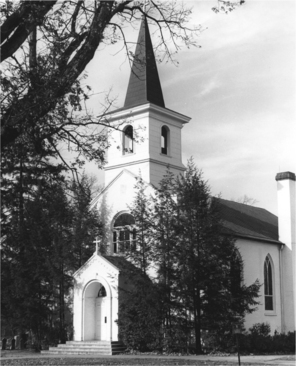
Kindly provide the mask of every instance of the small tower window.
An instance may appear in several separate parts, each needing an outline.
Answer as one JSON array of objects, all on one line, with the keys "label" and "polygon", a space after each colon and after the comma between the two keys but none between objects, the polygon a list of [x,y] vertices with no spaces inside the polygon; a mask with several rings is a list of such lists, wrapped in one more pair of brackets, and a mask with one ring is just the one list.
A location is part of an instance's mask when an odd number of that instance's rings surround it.
[{"label": "small tower window", "polygon": [[133,139],[133,127],[130,125],[129,125],[124,129],[123,134],[123,154],[130,154],[134,152]]},{"label": "small tower window", "polygon": [[271,260],[270,260],[269,256],[267,256],[264,263],[264,290],[265,306],[265,310],[274,310],[273,291],[273,277]]},{"label": "small tower window", "polygon": [[134,227],[135,223],[134,217],[130,214],[126,213],[122,213],[124,214],[119,215],[115,221],[113,228],[113,247],[114,253],[123,253],[128,252],[135,249],[136,241],[136,231]]},{"label": "small tower window", "polygon": [[168,155],[169,145],[169,131],[168,127],[164,126],[162,126],[161,133],[161,153],[167,155]]}]

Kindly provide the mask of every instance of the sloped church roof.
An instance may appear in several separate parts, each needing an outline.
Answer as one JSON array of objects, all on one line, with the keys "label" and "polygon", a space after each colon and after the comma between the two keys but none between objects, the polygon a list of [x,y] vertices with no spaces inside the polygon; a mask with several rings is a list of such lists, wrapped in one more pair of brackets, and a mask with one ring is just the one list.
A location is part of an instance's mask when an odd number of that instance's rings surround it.
[{"label": "sloped church roof", "polygon": [[257,207],[223,199],[219,199],[221,211],[221,216],[224,228],[225,228],[225,233],[233,235],[233,236],[253,240],[265,241],[271,243],[280,244],[278,237],[278,218],[267,210]]}]

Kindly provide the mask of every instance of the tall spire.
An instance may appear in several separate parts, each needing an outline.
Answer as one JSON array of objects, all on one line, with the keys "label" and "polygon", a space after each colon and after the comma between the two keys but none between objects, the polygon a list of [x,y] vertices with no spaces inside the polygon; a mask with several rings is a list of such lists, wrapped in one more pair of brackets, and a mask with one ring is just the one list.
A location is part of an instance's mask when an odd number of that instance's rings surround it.
[{"label": "tall spire", "polygon": [[142,19],[142,20],[133,63],[128,86],[124,107],[125,108],[138,106],[149,102],[165,108],[165,106],[161,86],[151,40],[147,21],[146,18]]}]

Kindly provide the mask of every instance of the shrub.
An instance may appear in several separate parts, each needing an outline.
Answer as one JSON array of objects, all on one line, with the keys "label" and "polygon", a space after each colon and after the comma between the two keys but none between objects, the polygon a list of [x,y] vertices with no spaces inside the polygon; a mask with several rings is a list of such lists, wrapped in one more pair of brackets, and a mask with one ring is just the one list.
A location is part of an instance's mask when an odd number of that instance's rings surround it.
[{"label": "shrub", "polygon": [[271,328],[270,330],[270,325],[267,323],[256,323],[250,328],[249,329],[250,334],[256,337],[257,336],[267,336],[270,334]]},{"label": "shrub", "polygon": [[273,346],[274,352],[281,353],[295,353],[295,332],[288,332],[287,334],[277,333],[274,334],[273,339]]},{"label": "shrub", "polygon": [[240,346],[241,352],[246,353],[253,353],[257,354],[272,353],[270,354],[279,353],[295,353],[295,332],[283,333],[279,333],[275,332],[274,335],[270,335],[270,325],[267,323],[256,323],[249,329],[249,333],[244,334],[240,336]]},{"label": "shrub", "polygon": [[134,286],[126,290],[120,289],[121,293],[121,301],[119,305],[119,312],[120,314],[118,322],[119,328],[119,338],[126,346],[129,350],[147,351],[157,349],[160,347],[161,331],[161,316],[160,305],[158,301],[159,296],[156,288],[148,278],[138,274],[138,276],[134,278]]},{"label": "shrub", "polygon": [[236,340],[233,334],[229,332],[226,332],[223,334],[218,333],[220,332],[204,331],[202,333],[202,344],[203,350],[205,353],[209,353],[226,352],[232,353],[236,351]]},{"label": "shrub", "polygon": [[[270,335],[270,325],[267,323],[257,323],[252,326],[249,331],[239,335],[240,352],[243,354],[255,353],[253,354],[264,354],[268,353],[273,354],[284,354],[295,353],[295,332],[283,333],[279,333],[275,332],[274,335]],[[226,352],[230,353],[237,352],[236,338],[233,334],[228,332],[223,335],[219,334],[216,332],[203,332],[202,341],[203,339],[203,349],[205,353],[216,352]]]}]

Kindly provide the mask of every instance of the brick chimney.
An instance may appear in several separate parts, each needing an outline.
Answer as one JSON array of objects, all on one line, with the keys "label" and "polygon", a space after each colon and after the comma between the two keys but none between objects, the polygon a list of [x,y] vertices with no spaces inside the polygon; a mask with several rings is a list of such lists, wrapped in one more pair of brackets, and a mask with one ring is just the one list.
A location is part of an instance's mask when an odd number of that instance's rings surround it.
[{"label": "brick chimney", "polygon": [[281,293],[282,297],[282,331],[286,332],[295,330],[295,316],[296,294],[295,286],[296,246],[296,199],[295,184],[296,178],[294,173],[290,172],[284,172],[276,174],[278,203],[278,223],[279,239],[283,244],[281,251],[281,285],[282,289]]}]

